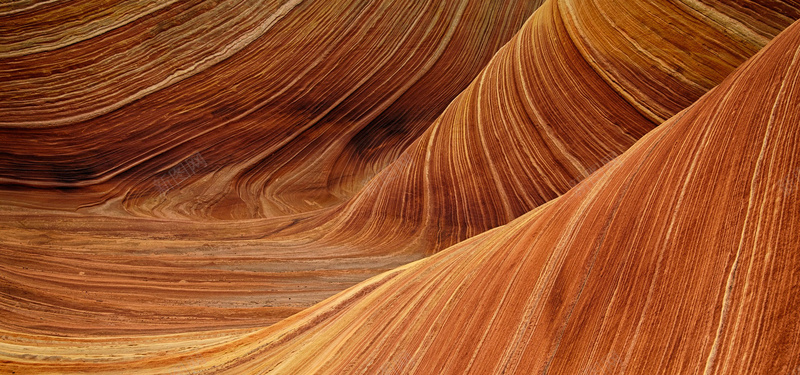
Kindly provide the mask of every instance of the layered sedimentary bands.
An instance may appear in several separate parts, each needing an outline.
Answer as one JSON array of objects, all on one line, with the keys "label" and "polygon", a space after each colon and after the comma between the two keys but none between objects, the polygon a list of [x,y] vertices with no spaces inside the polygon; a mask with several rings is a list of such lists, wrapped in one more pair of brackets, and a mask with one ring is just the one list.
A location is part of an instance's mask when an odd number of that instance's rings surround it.
[{"label": "layered sedimentary bands", "polygon": [[0,370],[11,373],[118,372],[171,373],[209,372],[244,373],[794,373],[800,370],[800,98],[800,24],[799,2],[620,2],[608,0],[561,0],[543,2],[306,2],[120,2],[103,7],[85,2],[0,4],[0,146]]},{"label": "layered sedimentary bands", "polygon": [[[435,2],[223,2],[208,1],[158,6],[125,1],[105,10],[92,2],[75,2],[74,8],[44,3],[3,13],[4,57],[0,64],[2,72],[0,182],[3,211],[2,262],[4,270],[6,326],[28,331],[73,334],[177,332],[192,328],[256,327],[275,322],[375,274],[420,257],[414,253],[387,257],[385,249],[371,254],[343,245],[306,245],[320,235],[307,232],[285,241],[269,241],[269,234],[299,221],[293,215],[328,209],[347,198],[424,131],[536,9],[536,2],[518,1],[488,4],[481,1]],[[24,48],[25,41],[36,41],[36,47]]]}]

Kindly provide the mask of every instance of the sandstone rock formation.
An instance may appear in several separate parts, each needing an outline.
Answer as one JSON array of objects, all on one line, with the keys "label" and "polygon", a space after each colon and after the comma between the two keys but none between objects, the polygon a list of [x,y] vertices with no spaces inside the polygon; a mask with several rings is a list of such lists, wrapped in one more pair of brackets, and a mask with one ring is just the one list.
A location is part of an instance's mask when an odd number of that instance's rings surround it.
[{"label": "sandstone rock formation", "polygon": [[331,2],[152,4],[125,2],[95,13],[41,3],[0,9],[5,34],[0,51],[0,97],[0,369],[21,373],[46,372],[410,373],[789,373],[800,366],[797,320],[800,259],[798,221],[800,25],[780,32],[800,16],[797,2],[618,2],[602,0],[545,1],[505,46],[497,50],[539,4],[521,1],[502,5],[467,1],[455,3]]},{"label": "sandstone rock formation", "polygon": [[[269,233],[296,224],[296,215],[311,211],[315,217],[349,197],[425,130],[539,5],[534,1],[514,1],[497,4],[478,1],[438,2],[268,2],[118,3],[105,10],[85,0],[65,7],[44,3],[24,8],[22,3],[0,15],[7,38],[0,56],[0,141],[1,263],[7,273],[6,293],[13,308],[0,326],[32,332],[89,335],[165,332],[231,327],[257,327],[273,323],[373,275],[418,258],[418,254],[367,256],[339,244],[305,246],[319,235],[309,232],[285,241],[269,240]],[[81,12],[86,7],[98,9],[97,14]]]}]

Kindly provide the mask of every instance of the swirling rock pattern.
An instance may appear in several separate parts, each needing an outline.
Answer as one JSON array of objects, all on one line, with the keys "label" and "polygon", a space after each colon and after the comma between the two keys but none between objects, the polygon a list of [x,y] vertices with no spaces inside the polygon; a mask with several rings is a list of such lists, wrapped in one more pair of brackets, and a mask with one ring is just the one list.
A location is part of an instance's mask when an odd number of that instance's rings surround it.
[{"label": "swirling rock pattern", "polygon": [[[65,7],[48,4],[1,13],[4,35],[10,35],[0,56],[0,69],[3,73],[0,113],[4,149],[0,179],[5,185],[82,190],[83,198],[60,201],[65,208],[95,207],[110,203],[117,212],[153,216],[193,216],[236,219],[276,216],[329,206],[347,197],[414,139],[472,79],[492,55],[514,33],[538,4],[534,1],[517,1],[501,6],[470,1],[401,3],[386,1],[346,3],[292,1],[286,2],[224,1],[166,2],[119,2],[106,7],[79,0]],[[159,200],[150,178],[197,151],[213,166],[182,186],[193,198],[174,196]],[[189,209],[202,201],[204,209]],[[51,201],[44,208],[58,207]]]},{"label": "swirling rock pattern", "polygon": [[[797,123],[797,25],[707,96],[700,98],[799,16],[797,3],[634,2],[562,0],[546,2],[475,77],[492,52],[538,4],[521,2],[515,5],[366,2],[346,5],[335,2],[144,4],[123,2],[74,21],[82,6],[54,9],[46,2],[2,11],[8,20],[0,63],[4,78],[0,162],[0,269],[3,273],[0,366],[17,372],[128,371],[167,373],[198,370],[236,373],[377,372],[457,373],[526,372],[787,372],[795,365],[796,337],[797,237],[790,223],[797,223]],[[190,164],[179,185],[161,195],[152,182]],[[303,309],[365,279],[388,270],[308,309]],[[98,73],[75,72],[86,65],[104,66]],[[165,48],[180,41],[186,48]]]},{"label": "swirling rock pattern", "polygon": [[800,234],[795,227],[800,220],[799,179],[787,184],[800,166],[800,25],[799,21],[710,93],[645,136],[632,147],[564,195],[499,228],[483,233],[430,257],[376,277],[261,333],[249,362],[214,362],[221,369],[247,368],[289,373],[318,371],[333,373],[396,368],[405,373],[621,373],[786,373],[800,366],[800,334],[797,329],[800,279]]},{"label": "swirling rock pattern", "polygon": [[[0,172],[5,285],[13,313],[3,325],[29,331],[68,334],[130,333],[263,325],[275,322],[373,275],[420,257],[413,255],[367,257],[338,244],[339,252],[306,246],[313,233],[282,242],[261,240],[266,234],[296,223],[295,214],[321,210],[349,197],[427,127],[539,5],[536,1],[514,1],[501,4],[474,1],[405,3],[389,1],[335,2],[202,2],[157,4],[122,2],[102,6],[76,1],[65,7],[47,3],[11,9],[2,14],[3,35],[10,35],[0,61],[3,80]],[[204,163],[163,195],[156,184],[194,155],[200,155]],[[97,9],[75,20],[85,8]],[[35,41],[35,46],[26,49],[24,41]]]},{"label": "swirling rock pattern", "polygon": [[[696,8],[700,5],[650,2],[630,6],[608,2],[553,2],[537,12],[512,41],[500,50],[479,76],[410,147],[331,217],[324,217],[326,238],[359,246],[382,247],[429,254],[509,221],[560,195],[609,160],[613,159],[663,120],[684,109],[764,45],[769,38],[799,16],[797,4],[765,5],[753,4],[750,11],[724,6]],[[756,9],[763,18],[755,20],[748,14]],[[720,27],[719,18],[731,21],[731,26]],[[597,14],[616,15],[598,18]]]}]

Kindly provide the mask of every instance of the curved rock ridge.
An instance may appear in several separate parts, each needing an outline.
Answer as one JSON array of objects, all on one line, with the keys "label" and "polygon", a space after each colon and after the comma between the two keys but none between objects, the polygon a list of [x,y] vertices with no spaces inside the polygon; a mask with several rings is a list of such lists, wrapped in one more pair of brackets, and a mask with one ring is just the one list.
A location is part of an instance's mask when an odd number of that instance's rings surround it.
[{"label": "curved rock ridge", "polygon": [[625,152],[565,194],[503,226],[474,237],[427,258],[376,277],[264,331],[261,338],[248,337],[248,358],[229,362],[209,360],[218,370],[255,369],[280,373],[308,372],[331,373],[398,371],[405,373],[792,373],[800,369],[800,334],[797,329],[800,280],[800,234],[795,227],[800,220],[800,111],[800,22],[795,23],[710,93],[651,132]]},{"label": "curved rock ridge", "polygon": [[[0,184],[23,189],[26,194],[9,197],[37,207],[71,210],[92,207],[101,214],[218,219],[248,219],[304,212],[330,206],[345,200],[416,138],[472,79],[498,49],[510,39],[541,1],[516,1],[497,4],[469,0],[400,2],[379,0],[357,2],[208,0],[184,2],[89,2],[17,4],[0,13],[0,140]],[[209,164],[163,196],[153,183],[196,152]],[[32,187],[43,190],[43,196],[29,197]]]},{"label": "curved rock ridge", "polygon": [[[420,3],[398,14],[395,3],[335,4],[303,3],[293,8],[261,39],[214,67],[101,117],[76,124],[39,128],[8,127],[1,129],[0,169],[9,179],[0,192],[0,269],[4,278],[0,328],[11,332],[73,336],[132,336],[220,329],[256,328],[271,325],[370,277],[431,254],[511,220],[559,196],[653,129],[661,112],[677,113],[759,48],[798,14],[796,3],[750,3],[750,10],[715,3],[682,5],[654,2],[617,10],[606,2],[550,2],[537,12],[464,91],[431,123],[433,108],[456,87],[466,85],[479,63],[461,64],[466,53],[484,53],[512,28],[493,21],[494,17],[513,20],[534,4],[503,5],[489,13],[489,4],[465,3],[446,5]],[[375,97],[400,92],[382,88],[386,79],[364,78],[372,91],[355,91],[339,97],[360,75],[346,63],[354,53],[367,65],[384,56],[402,36],[412,40],[419,25],[444,32],[447,25],[456,25],[444,51],[431,70],[374,120],[349,118],[350,126],[340,126],[353,108],[378,110]],[[300,94],[288,88],[276,102],[290,106],[303,100],[307,111],[289,116],[270,103],[246,115],[217,113],[213,94],[227,88],[253,86],[221,97],[246,107],[294,84],[285,78],[288,60],[319,79]],[[155,139],[176,147],[131,157],[120,144],[143,148]],[[396,69],[397,86],[416,73],[393,58],[383,61]],[[393,56],[403,55],[419,64],[434,51],[400,48]],[[388,14],[403,19],[411,14],[420,19],[409,29],[380,18]],[[154,183],[174,173],[180,182],[161,195]],[[298,135],[281,136],[286,121],[310,128]],[[374,34],[353,18],[395,31]],[[321,50],[330,52],[306,65],[295,63]],[[619,26],[614,16],[594,17],[600,10],[638,25]],[[180,131],[156,123],[166,117],[179,122]],[[357,192],[365,178],[395,159]],[[476,24],[495,31],[494,39],[474,28]],[[663,91],[675,93],[669,102],[658,99]],[[322,41],[325,37],[345,46],[337,49]],[[359,42],[384,46],[359,50]],[[353,34],[364,42],[335,38]],[[284,63],[278,64],[264,56],[269,52]],[[287,194],[275,193],[275,184],[284,186]],[[205,119],[190,124],[185,116]],[[340,206],[334,202],[356,194]],[[180,133],[184,139],[162,137]]]},{"label": "curved rock ridge", "polygon": [[[0,183],[7,187],[3,198],[47,209],[84,210],[100,215],[211,219],[250,219],[308,212],[343,203],[423,132],[478,72],[490,56],[540,3],[520,1],[506,5],[421,2],[411,5],[377,0],[349,5],[336,2],[251,2],[230,0],[175,3],[121,2],[86,13],[87,3],[79,0],[63,7],[44,2],[34,6],[19,4],[1,12],[4,54],[0,52],[0,132],[4,153],[0,154]],[[508,167],[508,174],[519,174],[519,162],[527,171],[513,187],[506,176],[484,173],[502,184],[496,193],[484,192],[485,181],[465,195],[480,202],[508,200],[483,209],[487,223],[476,223],[465,207],[441,213],[444,238],[453,230],[457,241],[503,223],[552,198],[625,149],[642,134],[695,100],[800,15],[796,2],[751,2],[745,6],[711,2],[641,2],[630,5],[607,1],[561,1],[550,37],[555,39],[518,38],[518,42],[550,50],[548,54],[509,45],[505,54],[474,85],[452,107],[463,106],[464,117],[455,108],[442,118],[441,133],[453,137],[466,129],[447,130],[450,124],[498,128],[497,133],[481,133],[481,166],[449,166],[434,154],[435,171],[447,177],[426,185],[450,188],[466,174],[473,176],[482,169]],[[567,138],[580,125],[586,128],[594,106],[553,102],[575,90],[570,85],[595,91],[583,94],[613,111],[601,115],[611,134],[598,137],[599,145],[587,146]],[[519,155],[500,167],[494,137],[518,137],[517,148],[548,147],[552,155]],[[162,179],[198,152],[208,164],[175,184]],[[537,127],[534,134],[502,130],[523,125]],[[588,80],[578,82],[549,77],[551,72]],[[537,193],[518,192],[530,181],[539,184]],[[475,109],[513,107],[504,115]],[[496,103],[486,93],[502,86]],[[548,87],[553,98],[544,98],[537,86]],[[637,118],[623,102],[627,102],[649,122]],[[404,194],[418,197],[423,194],[404,187]],[[446,208],[464,203],[441,202]],[[578,66],[559,66],[565,60]],[[544,58],[569,59],[544,62]]]},{"label": "curved rock ridge", "polygon": [[800,197],[800,22],[794,24],[711,92],[652,131],[617,158],[561,196],[503,226],[474,237],[430,257],[376,277],[242,341],[242,356],[233,361],[209,359],[204,368],[290,373],[341,373],[395,371],[406,373],[727,373],[793,373],[800,369],[799,294]]},{"label": "curved rock ridge", "polygon": [[[263,239],[268,233],[296,225],[296,212],[317,211],[351,195],[429,125],[541,3],[534,0],[493,3],[475,1],[402,3],[393,1],[341,2],[206,2],[143,4],[122,1],[73,21],[90,3],[80,0],[65,6],[43,3],[0,12],[8,39],[36,41],[37,50],[21,48],[6,39],[0,61],[3,124],[0,128],[0,252],[3,282],[3,328],[71,335],[135,334],[263,325],[277,321],[373,275],[421,257],[416,255],[365,254],[335,243],[334,249],[308,245],[316,230],[288,240]],[[128,101],[126,94],[146,87],[157,87]],[[98,99],[117,109],[100,113]],[[93,19],[106,17],[104,29]],[[114,74],[137,79],[111,79]],[[243,219],[273,217],[263,221]]]},{"label": "curved rock ridge", "polygon": [[[97,339],[66,338],[4,333],[0,353],[8,370],[32,372],[113,371],[123,366],[131,372],[156,373],[188,372],[245,373],[588,373],[791,373],[800,367],[800,335],[797,330],[800,255],[797,251],[800,181],[800,35],[798,21],[701,99],[644,136],[629,149],[563,195],[505,225],[476,236],[429,257],[377,276],[264,330],[235,330],[125,339]],[[34,343],[47,349],[47,355],[27,355],[24,348]]]},{"label": "curved rock ridge", "polygon": [[747,9],[715,3],[703,5],[697,3],[588,1],[551,1],[541,7],[518,33],[492,60],[474,81],[395,163],[380,173],[327,222],[337,223],[328,236],[355,237],[364,243],[383,243],[397,223],[419,230],[405,247],[432,253],[511,220],[560,195],[632,145],[640,137],[699,98],[800,15],[800,7],[794,3],[751,3]]}]

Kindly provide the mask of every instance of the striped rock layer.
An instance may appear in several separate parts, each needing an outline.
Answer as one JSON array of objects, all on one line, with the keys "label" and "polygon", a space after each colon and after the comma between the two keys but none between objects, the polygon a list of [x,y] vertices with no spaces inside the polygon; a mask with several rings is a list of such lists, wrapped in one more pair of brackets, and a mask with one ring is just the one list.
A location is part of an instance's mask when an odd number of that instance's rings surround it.
[{"label": "striped rock layer", "polygon": [[295,224],[298,213],[321,211],[346,199],[414,140],[466,86],[539,5],[534,1],[503,2],[459,1],[264,2],[119,2],[105,6],[78,0],[69,4],[3,5],[1,11],[0,92],[0,252],[3,282],[1,326],[28,331],[86,335],[184,331],[198,328],[251,327],[273,323],[373,275],[422,256],[348,257],[346,253],[306,246],[312,234],[281,242],[264,240],[269,233]]},{"label": "striped rock layer", "polygon": [[474,237],[427,258],[381,275],[242,341],[247,354],[228,362],[209,358],[208,365],[220,370],[273,371],[277,373],[334,373],[395,371],[413,373],[787,373],[800,367],[800,332],[797,328],[800,302],[800,232],[796,231],[800,216],[800,111],[800,26],[796,23],[704,97],[652,131],[619,156],[565,194],[503,226]]},{"label": "striped rock layer", "polygon": [[[39,63],[20,60],[84,45],[68,38],[109,37],[100,24],[87,27],[60,20],[42,24],[41,35],[4,42],[2,71],[18,73],[2,125],[0,253],[3,279],[0,366],[19,372],[130,371],[165,373],[193,371],[305,373],[380,372],[452,373],[533,372],[666,372],[779,373],[798,367],[797,300],[797,218],[798,90],[800,31],[796,25],[725,80],[732,71],[798,17],[797,3],[627,3],[548,0],[448,107],[411,120],[344,119],[348,100],[360,100],[375,112],[386,113],[369,93],[307,94],[312,106],[335,97],[317,118],[297,118],[298,133],[276,135],[287,118],[246,120],[252,114],[277,110],[273,89],[300,96],[296,89],[269,82],[256,97],[267,102],[250,113],[209,125],[220,113],[208,115],[215,91],[235,82],[225,72],[238,72],[251,79],[286,79],[276,68],[263,77],[250,70],[249,45],[207,68],[202,63],[230,50],[185,58],[202,71],[133,100],[75,94],[85,105],[67,105],[74,76],[36,86],[20,71]],[[287,46],[305,34],[291,31],[293,12],[347,7],[289,2],[269,11],[274,21],[259,21],[259,27],[283,27]],[[203,162],[196,172],[162,196],[151,182],[200,150]],[[434,86],[469,82],[451,60],[447,75],[417,87],[443,96]],[[488,11],[465,4],[448,17],[484,16]],[[45,4],[5,12],[2,18],[48,10]],[[315,69],[313,60],[292,56],[296,69]],[[303,311],[298,311],[360,281],[389,270]],[[144,11],[125,3],[113,18]],[[157,126],[155,118],[185,116],[173,125]],[[426,110],[435,98],[407,95]],[[369,82],[372,76],[349,64],[347,70]],[[355,86],[339,74],[329,85]],[[234,9],[210,7],[215,14],[242,14]],[[403,99],[403,89],[374,90]],[[503,7],[501,12],[512,20],[521,10]],[[374,47],[369,63],[389,52]],[[361,152],[347,153],[352,143],[364,143]],[[233,93],[222,97],[237,101],[252,97]],[[435,252],[424,260],[395,267]],[[156,138],[172,146],[148,143]],[[258,52],[281,50],[273,45]]]},{"label": "striped rock layer", "polygon": [[[50,189],[50,201],[25,200],[34,207],[73,209],[83,208],[102,215],[189,217],[200,219],[242,219],[278,216],[330,206],[348,197],[420,134],[473,78],[497,50],[512,36],[537,6],[536,1],[512,1],[502,5],[475,1],[401,3],[388,1],[333,2],[313,1],[125,1],[104,5],[78,0],[67,5],[43,3],[0,12],[0,67],[3,83],[0,93],[0,134],[3,140],[0,181],[9,187]],[[210,164],[164,198],[153,186],[155,177],[196,152]]]}]

